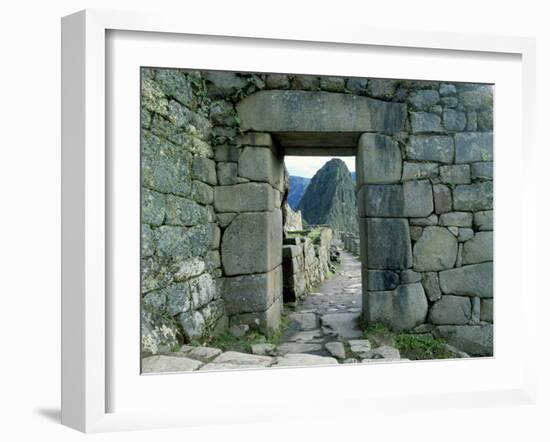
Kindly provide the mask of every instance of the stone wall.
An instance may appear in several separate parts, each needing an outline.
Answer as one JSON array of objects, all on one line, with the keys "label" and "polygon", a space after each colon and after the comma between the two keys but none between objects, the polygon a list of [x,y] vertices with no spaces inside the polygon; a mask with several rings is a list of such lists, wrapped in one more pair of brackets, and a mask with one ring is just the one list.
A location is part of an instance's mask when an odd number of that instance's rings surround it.
[{"label": "stone wall", "polygon": [[142,279],[141,283],[142,307],[142,348],[144,353],[154,353],[176,349],[181,342],[196,339],[224,327],[227,322],[226,313],[219,286],[219,279],[222,274],[220,256],[220,229],[217,224],[214,206],[214,188],[218,182],[213,148],[211,144],[212,126],[209,120],[209,105],[202,97],[202,81],[200,73],[186,73],[175,70],[142,68],[141,120],[142,128],[141,146],[142,160],[142,242],[141,255]]},{"label": "stone wall", "polygon": [[[285,239],[283,247],[283,290],[284,302],[295,302],[313,290],[323,281],[328,277],[330,269],[330,250],[332,239],[332,229],[324,227],[313,230],[301,231],[300,234],[291,238]],[[315,239],[310,238],[311,232],[316,232]]]},{"label": "stone wall", "polygon": [[[360,224],[366,244],[362,251],[364,295],[364,314],[367,322],[383,322],[396,329],[430,331],[469,353],[481,355],[492,354],[493,258],[493,184],[492,86],[482,85],[417,82],[402,93],[401,100],[406,107],[408,118],[403,132],[393,135],[366,133],[360,137],[357,154],[358,198]],[[399,93],[398,87],[388,98],[395,100]]]}]

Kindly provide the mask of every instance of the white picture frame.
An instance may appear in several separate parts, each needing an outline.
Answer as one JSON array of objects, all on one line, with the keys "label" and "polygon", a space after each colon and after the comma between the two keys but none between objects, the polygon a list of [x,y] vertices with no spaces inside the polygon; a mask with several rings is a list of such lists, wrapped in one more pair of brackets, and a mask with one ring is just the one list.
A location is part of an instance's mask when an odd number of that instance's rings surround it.
[{"label": "white picture frame", "polygon": [[[404,52],[419,49],[434,51],[468,52],[481,57],[485,54],[507,54],[521,57],[521,147],[517,151],[523,162],[523,175],[528,176],[534,151],[535,53],[534,40],[525,38],[403,31],[397,33],[366,28],[301,26],[297,28],[279,23],[251,23],[246,27],[200,20],[183,23],[176,17],[94,10],[87,10],[65,17],[62,22],[62,366],[62,423],[85,432],[195,425],[206,425],[213,419],[217,422],[253,421],[290,417],[291,413],[279,407],[253,407],[254,413],[236,419],[234,409],[227,408],[225,415],[221,411],[213,417],[204,415],[199,406],[194,414],[175,409],[128,411],[110,411],[108,401],[111,386],[108,375],[112,358],[107,337],[111,316],[107,294],[107,247],[110,231],[107,227],[109,212],[107,134],[106,130],[108,82],[105,75],[108,55],[106,40],[108,32],[153,32],[168,36],[216,36],[221,38],[266,39],[291,45],[300,42],[376,47],[380,49],[399,48]],[[524,328],[522,376],[502,388],[480,389],[460,393],[434,392],[424,395],[381,395],[375,401],[342,396],[339,400],[339,413],[366,414],[381,408],[390,412],[402,410],[413,404],[415,408],[448,408],[516,403],[533,403],[535,392],[535,358],[528,357],[535,352],[533,336],[536,324],[530,321]],[[521,262],[525,273],[528,256],[536,256],[535,232],[526,228],[527,220],[534,219],[535,195],[525,187],[519,190],[522,202]],[[536,316],[535,282],[529,278],[522,278],[520,304],[525,316]],[[261,382],[270,373],[250,372],[247,378],[253,382]],[[311,414],[322,415],[320,399],[314,399]],[[239,374],[209,374],[220,379],[238,379]],[[304,375],[303,369],[286,370],[286,377]],[[354,367],[355,375],[365,367]],[[370,370],[380,370],[386,368],[380,365]],[[448,370],[460,370],[458,364]]]}]

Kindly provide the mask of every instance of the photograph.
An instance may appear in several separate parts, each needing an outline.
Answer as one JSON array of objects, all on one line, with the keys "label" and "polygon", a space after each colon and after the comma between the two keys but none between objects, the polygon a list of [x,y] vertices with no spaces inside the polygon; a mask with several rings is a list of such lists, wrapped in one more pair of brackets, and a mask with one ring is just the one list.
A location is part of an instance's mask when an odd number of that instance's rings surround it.
[{"label": "photograph", "polygon": [[141,66],[141,374],[383,363],[493,356],[493,84],[273,73],[179,69]]}]

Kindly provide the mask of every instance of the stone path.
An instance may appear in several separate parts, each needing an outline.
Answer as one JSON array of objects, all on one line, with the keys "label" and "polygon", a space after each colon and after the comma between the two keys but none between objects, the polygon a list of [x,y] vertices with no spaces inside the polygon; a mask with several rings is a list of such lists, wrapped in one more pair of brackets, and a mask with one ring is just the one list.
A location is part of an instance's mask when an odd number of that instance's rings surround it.
[{"label": "stone path", "polygon": [[222,352],[219,348],[183,346],[180,351],[169,355],[152,356],[142,359],[142,373],[174,372],[199,370],[204,371],[273,367],[332,365],[342,363],[365,363],[400,359],[399,350],[387,345],[373,346],[369,340],[361,339],[362,333],[359,324],[361,309],[361,264],[357,258],[345,251],[341,251],[341,264],[338,273],[330,279],[323,282],[317,293],[311,293],[298,303],[289,315],[290,321],[288,328],[283,332],[282,341],[278,346],[266,343],[252,344],[252,354],[232,351]]}]

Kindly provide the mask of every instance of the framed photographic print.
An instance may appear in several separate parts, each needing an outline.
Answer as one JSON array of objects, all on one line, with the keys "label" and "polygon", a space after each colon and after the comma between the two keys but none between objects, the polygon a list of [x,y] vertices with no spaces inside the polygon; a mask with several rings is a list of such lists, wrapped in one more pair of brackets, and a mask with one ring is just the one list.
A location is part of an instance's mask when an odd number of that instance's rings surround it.
[{"label": "framed photographic print", "polygon": [[303,415],[322,416],[328,403],[338,404],[336,413],[365,415],[380,407],[392,411],[413,407],[454,408],[531,400],[534,377],[529,361],[530,341],[514,332],[520,323],[525,336],[533,333],[534,291],[525,264],[535,243],[528,225],[530,193],[513,178],[525,177],[532,147],[533,42],[528,39],[335,28],[233,27],[199,21],[185,27],[169,17],[87,10],[63,19],[63,366],[62,423],[83,431],[243,422]]}]

